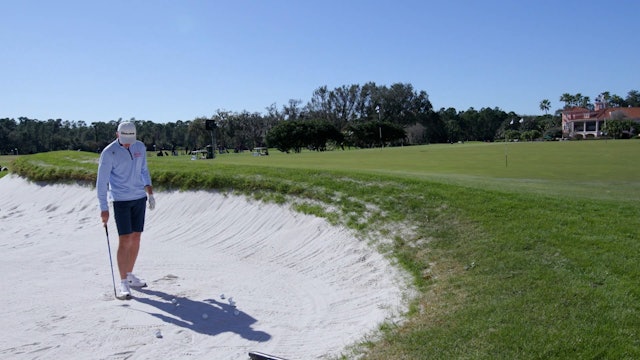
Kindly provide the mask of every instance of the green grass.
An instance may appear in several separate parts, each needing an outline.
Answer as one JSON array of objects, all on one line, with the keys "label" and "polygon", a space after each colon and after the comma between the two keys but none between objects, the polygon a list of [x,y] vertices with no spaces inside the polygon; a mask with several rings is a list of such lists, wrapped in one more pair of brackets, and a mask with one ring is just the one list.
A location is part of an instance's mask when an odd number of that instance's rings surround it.
[{"label": "green grass", "polygon": [[[640,288],[637,283],[640,276],[638,230],[640,226],[640,170],[634,163],[640,142],[634,140],[499,144],[479,143],[291,154],[272,151],[269,157],[254,157],[249,154],[222,154],[211,160],[190,161],[187,156],[148,158],[156,188],[216,188],[248,194],[265,201],[291,202],[296,210],[328,218],[331,222],[351,227],[413,275],[413,285],[418,291],[404,322],[384,324],[376,335],[343,355],[348,359],[362,352],[367,359],[558,359],[575,358],[628,359],[640,357]],[[95,177],[97,154],[58,152],[19,157],[13,165],[15,171],[36,180],[92,182]]]},{"label": "green grass", "polygon": [[0,171],[0,178],[1,178],[6,175],[11,171],[13,164],[13,162],[17,156],[9,155],[0,155],[0,165],[1,167],[9,169],[9,171]]},{"label": "green grass", "polygon": [[216,162],[235,164],[246,164],[283,167],[333,170],[342,169],[356,172],[377,173],[436,181],[481,188],[533,192],[556,196],[583,196],[591,198],[628,198],[630,194],[640,197],[640,189],[637,185],[640,178],[640,168],[633,166],[640,151],[640,141],[583,141],[579,142],[548,142],[443,144],[423,146],[346,151],[318,152],[304,152],[300,154],[285,154],[275,151],[268,157],[251,157],[234,154],[224,154],[217,157]]}]

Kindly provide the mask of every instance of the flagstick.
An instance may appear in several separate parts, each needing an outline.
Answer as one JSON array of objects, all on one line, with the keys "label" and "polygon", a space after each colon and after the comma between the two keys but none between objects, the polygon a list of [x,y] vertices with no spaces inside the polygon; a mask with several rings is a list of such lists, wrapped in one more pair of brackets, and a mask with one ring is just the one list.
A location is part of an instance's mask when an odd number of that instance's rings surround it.
[{"label": "flagstick", "polygon": [[505,149],[504,147],[505,151],[505,167],[508,167],[508,163],[507,150],[507,138],[505,133]]},{"label": "flagstick", "polygon": [[[507,130],[505,125],[504,135],[505,133],[505,167],[508,167],[508,162],[507,143]],[[514,121],[512,118],[509,124],[509,125],[513,125]],[[524,120],[522,117],[519,122],[520,123],[522,124]]]},{"label": "flagstick", "polygon": [[[504,148],[505,152],[505,167],[508,167],[508,163],[507,148],[507,131],[505,127],[505,134],[504,132],[505,138],[505,144]],[[513,120],[512,120],[510,124],[514,123],[513,122]]]}]

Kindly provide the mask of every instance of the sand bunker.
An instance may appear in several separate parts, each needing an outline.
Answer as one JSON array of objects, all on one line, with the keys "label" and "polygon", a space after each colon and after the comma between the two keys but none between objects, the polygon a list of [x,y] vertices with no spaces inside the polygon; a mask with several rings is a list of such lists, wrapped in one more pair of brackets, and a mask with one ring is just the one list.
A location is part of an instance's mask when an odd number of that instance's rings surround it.
[{"label": "sand bunker", "polygon": [[[100,222],[95,191],[88,187],[73,185],[37,185],[15,176],[0,178],[0,265],[4,297],[0,312],[3,324],[0,334],[0,357],[22,359],[44,358],[125,359],[248,359],[247,351],[255,350],[292,359],[314,359],[339,354],[345,347],[359,340],[387,318],[402,311],[404,283],[400,272],[383,257],[357,239],[346,229],[331,226],[322,219],[293,212],[286,207],[210,192],[156,192],[157,208],[147,213],[147,223],[135,272],[149,283],[148,289],[133,292],[135,299],[128,301],[115,300],[105,231]],[[112,255],[117,250],[117,233],[112,217],[109,223]]]}]

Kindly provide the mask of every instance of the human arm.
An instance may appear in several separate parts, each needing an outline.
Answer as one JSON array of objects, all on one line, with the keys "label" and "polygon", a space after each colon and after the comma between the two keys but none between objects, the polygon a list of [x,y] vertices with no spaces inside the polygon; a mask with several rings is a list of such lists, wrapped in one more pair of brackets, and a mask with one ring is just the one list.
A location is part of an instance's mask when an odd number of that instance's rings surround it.
[{"label": "human arm", "polygon": [[103,224],[106,224],[109,218],[108,204],[107,195],[108,191],[110,174],[112,166],[112,156],[109,156],[108,152],[103,152],[100,157],[99,162],[96,183],[97,197],[99,202],[99,206],[101,211],[101,217]]},{"label": "human arm", "polygon": [[153,210],[155,207],[155,200],[153,194],[153,188],[149,171],[147,163],[146,152],[143,159],[142,170],[142,178],[145,184],[145,192],[147,193],[148,205],[150,210]]}]

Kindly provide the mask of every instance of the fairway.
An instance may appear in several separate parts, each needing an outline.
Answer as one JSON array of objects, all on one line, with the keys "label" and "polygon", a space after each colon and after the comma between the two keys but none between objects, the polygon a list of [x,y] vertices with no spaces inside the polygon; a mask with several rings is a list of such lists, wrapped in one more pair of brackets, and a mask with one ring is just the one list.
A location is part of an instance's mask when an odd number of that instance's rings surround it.
[{"label": "fairway", "polygon": [[[239,154],[217,154],[215,159],[193,161],[193,167],[222,164],[246,165],[300,169],[316,169],[382,174],[429,180],[484,189],[507,191],[527,192],[553,196],[621,200],[640,199],[640,167],[633,166],[640,154],[640,140],[609,140],[605,141],[481,143],[445,144],[389,148],[338,150],[324,152],[306,151],[288,154],[273,150],[269,156],[253,156],[247,152]],[[181,168],[187,157],[158,157],[150,156],[151,164],[181,163]]]}]

